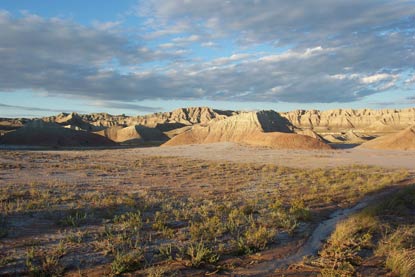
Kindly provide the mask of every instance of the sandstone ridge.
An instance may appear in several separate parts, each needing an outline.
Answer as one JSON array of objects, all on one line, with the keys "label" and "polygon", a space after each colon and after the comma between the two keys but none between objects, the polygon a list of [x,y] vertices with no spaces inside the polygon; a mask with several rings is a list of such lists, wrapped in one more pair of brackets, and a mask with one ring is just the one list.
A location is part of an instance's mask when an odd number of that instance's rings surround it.
[{"label": "sandstone ridge", "polygon": [[385,109],[379,110],[363,109],[359,110],[347,109],[339,109],[323,111],[313,110],[299,110],[282,113],[280,115],[286,118],[295,126],[299,128],[310,128],[318,131],[359,129],[366,132],[393,131],[405,129],[407,127],[415,124],[415,108],[408,108],[406,109]]},{"label": "sandstone ridge", "polygon": [[289,122],[274,111],[263,111],[259,112],[250,112],[238,114],[219,121],[211,121],[207,126],[197,125],[187,131],[172,138],[163,146],[169,146],[189,144],[198,144],[220,142],[233,142],[256,146],[261,146],[273,148],[278,148],[291,149],[295,148],[302,149],[329,149],[329,146],[317,139],[307,136],[291,133],[292,126]]}]

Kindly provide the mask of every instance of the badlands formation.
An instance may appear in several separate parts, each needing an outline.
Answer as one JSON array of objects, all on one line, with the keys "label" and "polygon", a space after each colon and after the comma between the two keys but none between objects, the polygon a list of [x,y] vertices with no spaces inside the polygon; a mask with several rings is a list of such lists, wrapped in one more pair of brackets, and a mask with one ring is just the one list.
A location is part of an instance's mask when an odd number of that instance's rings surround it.
[{"label": "badlands formation", "polygon": [[407,128],[415,123],[415,108],[409,108],[400,110],[390,109],[377,110],[365,109],[358,110],[348,109],[340,109],[323,111],[313,110],[298,110],[280,114],[286,118],[295,126],[301,128],[310,128],[317,132],[337,131],[348,130],[352,129],[357,131],[372,132],[387,132],[401,130]]},{"label": "badlands formation", "polygon": [[170,112],[158,113],[142,116],[111,115],[104,113],[86,114],[64,113],[39,120],[25,119],[0,119],[0,144],[17,145],[72,146],[154,145],[171,145],[196,144],[218,142],[232,142],[249,145],[274,148],[327,149],[332,145],[353,145],[362,144],[361,148],[394,149],[414,149],[413,128],[408,128],[415,125],[415,108],[397,110],[393,109],[375,110],[364,109],[360,110],[342,109],[325,111],[309,110],[299,110],[280,113],[273,111],[247,112],[233,111],[224,111],[203,107],[177,109]]},{"label": "badlands formation", "polygon": [[221,120],[213,121],[205,126],[197,125],[185,132],[176,136],[163,145],[167,146],[174,145],[209,143],[220,142],[233,142],[256,146],[263,146],[272,148],[299,149],[331,149],[328,145],[318,139],[308,136],[291,133],[291,125],[286,119],[281,117],[278,113],[271,111],[255,112],[243,113]]}]

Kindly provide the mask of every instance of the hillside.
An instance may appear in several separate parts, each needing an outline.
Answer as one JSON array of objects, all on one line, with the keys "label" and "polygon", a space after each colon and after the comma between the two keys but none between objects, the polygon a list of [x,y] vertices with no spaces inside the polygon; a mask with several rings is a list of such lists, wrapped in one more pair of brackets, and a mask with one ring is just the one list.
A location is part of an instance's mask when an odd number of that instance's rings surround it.
[{"label": "hillside", "polygon": [[[248,143],[248,135],[255,138],[254,144],[260,144],[260,140],[267,140],[257,133],[277,132],[282,133],[293,133],[310,137],[325,142],[340,144],[359,144],[364,143],[374,138],[395,133],[415,124],[415,108],[396,110],[391,109],[377,110],[363,109],[359,110],[345,109],[340,109],[324,111],[312,110],[299,110],[288,112],[278,113],[274,111],[260,112],[225,111],[204,107],[190,107],[177,109],[169,112],[157,113],[141,116],[112,115],[105,113],[79,114],[75,113],[62,113],[55,116],[44,117],[42,120],[49,123],[53,123],[65,128],[99,135],[117,143],[142,145],[142,143],[163,142],[173,138],[170,144],[184,143],[193,141],[206,143],[220,141],[236,141],[241,142],[243,136],[245,143]],[[4,135],[20,128],[25,124],[34,120],[28,119],[12,119],[2,118],[0,124],[0,135]],[[277,144],[275,138],[272,143],[268,141],[266,144]],[[279,140],[283,140],[280,133]]]},{"label": "hillside", "polygon": [[295,148],[308,149],[329,149],[330,147],[319,140],[311,137],[291,133],[292,126],[287,120],[283,118],[277,113],[273,111],[263,111],[259,112],[253,112],[243,113],[221,120],[212,122],[206,126],[198,125],[187,131],[172,138],[163,146],[170,146],[188,144],[198,144],[220,142],[234,142],[256,146],[261,146],[275,148],[284,148],[291,149]]},{"label": "hillside", "polygon": [[385,136],[380,137],[365,143],[360,146],[361,148],[374,149],[379,149],[402,150],[415,150],[415,126],[411,126],[397,133],[392,134]]},{"label": "hillside", "polygon": [[0,138],[0,144],[17,145],[40,146],[69,146],[73,147],[78,146],[114,146],[117,144],[104,137],[91,133],[83,131],[78,131],[62,127],[55,123],[45,122],[41,120],[35,120],[14,131],[7,133]]}]

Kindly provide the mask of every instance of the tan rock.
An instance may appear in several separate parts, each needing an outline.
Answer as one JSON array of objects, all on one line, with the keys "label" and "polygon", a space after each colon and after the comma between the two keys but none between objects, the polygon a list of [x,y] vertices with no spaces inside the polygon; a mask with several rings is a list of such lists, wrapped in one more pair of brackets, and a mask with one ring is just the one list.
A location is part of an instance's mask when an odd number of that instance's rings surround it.
[{"label": "tan rock", "polygon": [[138,143],[150,141],[156,142],[157,141],[165,141],[169,138],[159,130],[155,128],[145,127],[147,126],[134,125],[136,126],[121,127],[123,126],[116,126],[110,127],[104,130],[95,133],[106,137],[114,142],[133,143]]},{"label": "tan rock", "polygon": [[415,126],[411,126],[397,133],[386,135],[364,143],[359,147],[363,148],[372,149],[380,149],[403,150],[415,150]]},{"label": "tan rock", "polygon": [[323,111],[311,110],[298,110],[280,114],[286,118],[295,126],[299,128],[310,128],[314,130],[337,130],[360,129],[368,131],[388,131],[401,130],[411,125],[415,124],[415,108],[409,108],[407,109],[398,110],[390,109],[377,110],[363,109],[359,110],[345,109],[340,109]]},{"label": "tan rock", "polygon": [[330,147],[319,140],[306,136],[290,133],[282,133],[285,132],[291,132],[290,128],[291,124],[285,119],[279,116],[279,114],[273,111],[262,111],[260,112],[254,112],[242,113],[238,115],[232,116],[225,119],[211,122],[205,126],[197,125],[191,129],[169,140],[164,146],[221,142],[234,142],[257,146],[263,146],[275,148],[284,148],[291,149],[295,148],[308,149],[329,149]]}]

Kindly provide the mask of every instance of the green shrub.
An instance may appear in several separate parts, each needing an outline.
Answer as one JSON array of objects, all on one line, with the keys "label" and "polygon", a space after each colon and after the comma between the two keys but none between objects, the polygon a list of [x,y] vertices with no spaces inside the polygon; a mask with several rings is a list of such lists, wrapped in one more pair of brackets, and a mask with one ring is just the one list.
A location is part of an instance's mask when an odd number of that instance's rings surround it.
[{"label": "green shrub", "polygon": [[139,269],[143,260],[144,256],[142,251],[140,250],[136,250],[132,252],[127,252],[117,251],[114,258],[113,262],[111,264],[111,272],[116,275],[126,272],[133,271]]},{"label": "green shrub", "polygon": [[198,268],[199,267],[203,264],[205,263],[212,264],[216,263],[219,259],[220,257],[219,255],[214,253],[211,249],[204,244],[203,241],[199,241],[201,242],[193,243],[189,244],[186,249],[186,254],[189,262],[188,265]]}]

